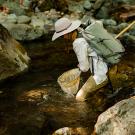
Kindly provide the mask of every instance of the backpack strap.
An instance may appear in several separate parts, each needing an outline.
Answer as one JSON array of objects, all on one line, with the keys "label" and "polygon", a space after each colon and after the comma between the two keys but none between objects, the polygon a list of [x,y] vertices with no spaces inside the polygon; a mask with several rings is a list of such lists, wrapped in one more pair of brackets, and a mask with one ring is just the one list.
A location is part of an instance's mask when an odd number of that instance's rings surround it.
[{"label": "backpack strap", "polygon": [[94,76],[94,67],[93,58],[94,57],[90,56],[92,64],[92,74],[91,72],[92,76]]},{"label": "backpack strap", "polygon": [[[109,89],[111,90],[112,94],[114,93],[114,89],[110,78],[109,73],[107,74],[108,80]],[[108,63],[107,67],[108,65],[108,73],[111,67],[111,64]]]}]

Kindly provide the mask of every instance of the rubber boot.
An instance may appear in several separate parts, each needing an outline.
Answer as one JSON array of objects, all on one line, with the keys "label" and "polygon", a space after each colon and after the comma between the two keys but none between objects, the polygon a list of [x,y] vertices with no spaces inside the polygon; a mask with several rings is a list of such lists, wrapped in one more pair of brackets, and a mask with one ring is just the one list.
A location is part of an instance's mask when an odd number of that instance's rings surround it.
[{"label": "rubber boot", "polygon": [[102,84],[97,85],[93,77],[91,75],[86,82],[79,91],[76,96],[76,100],[81,101],[85,101],[89,93],[93,92],[100,88],[104,86],[108,83],[108,79],[107,79],[101,83]]}]

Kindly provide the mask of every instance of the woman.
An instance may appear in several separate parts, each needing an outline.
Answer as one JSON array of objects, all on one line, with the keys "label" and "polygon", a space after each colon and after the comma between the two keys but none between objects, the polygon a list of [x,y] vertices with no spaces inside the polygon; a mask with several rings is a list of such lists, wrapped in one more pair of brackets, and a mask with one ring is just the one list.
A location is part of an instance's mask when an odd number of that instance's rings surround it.
[{"label": "woman", "polygon": [[74,21],[70,21],[70,20],[66,18],[62,18],[58,20],[57,20],[55,24],[55,32],[52,38],[52,42],[53,41],[59,37],[62,36],[66,39],[73,41],[73,49],[76,54],[79,63],[78,65],[79,69],[83,72],[87,72],[90,68],[90,70],[92,74],[88,79],[86,82],[78,92],[76,95],[76,100],[81,101],[85,101],[89,93],[94,91],[106,85],[108,81],[107,75],[106,74],[108,70],[107,65],[100,56],[99,57],[95,51],[93,51],[93,50],[85,39],[81,34],[82,29],[80,27],[81,23],[82,22],[78,20]]}]

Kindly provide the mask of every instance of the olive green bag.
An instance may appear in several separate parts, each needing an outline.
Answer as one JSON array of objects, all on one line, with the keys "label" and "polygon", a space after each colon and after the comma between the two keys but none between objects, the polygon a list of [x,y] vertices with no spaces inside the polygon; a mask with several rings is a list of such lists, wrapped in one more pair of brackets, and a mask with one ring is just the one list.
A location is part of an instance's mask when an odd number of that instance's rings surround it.
[{"label": "olive green bag", "polygon": [[92,24],[86,27],[86,28],[82,33],[83,36],[87,41],[96,53],[104,59],[104,61],[108,63],[109,64],[115,64],[119,62],[123,53],[125,50],[121,43],[110,34],[104,29],[103,25],[99,24],[101,23],[96,22]]}]

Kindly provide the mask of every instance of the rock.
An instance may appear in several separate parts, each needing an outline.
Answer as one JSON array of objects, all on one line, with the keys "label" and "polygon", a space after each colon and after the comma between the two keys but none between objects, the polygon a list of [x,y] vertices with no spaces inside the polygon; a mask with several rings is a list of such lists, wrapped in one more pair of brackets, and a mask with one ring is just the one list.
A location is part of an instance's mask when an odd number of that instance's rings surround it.
[{"label": "rock", "polygon": [[52,0],[53,3],[56,3],[52,5],[54,5],[54,7],[52,7],[58,11],[61,11],[65,13],[69,12],[68,11],[68,1],[66,0]]},{"label": "rock", "polygon": [[83,14],[85,10],[84,11],[83,3],[85,2],[81,1],[79,2],[73,1],[69,1],[68,4],[68,8],[69,12],[74,12]]},{"label": "rock", "polygon": [[49,19],[58,19],[60,17],[59,14],[61,12],[57,12],[55,9],[51,9],[49,13],[50,16]]},{"label": "rock", "polygon": [[96,18],[101,19],[107,19],[111,16],[109,16],[109,11],[110,9],[108,7],[102,6],[98,13],[96,14]]},{"label": "rock", "polygon": [[40,20],[46,21],[47,18],[48,20],[47,14],[44,12],[37,12],[39,13],[35,13],[32,17],[33,18],[42,19]]},{"label": "rock", "polygon": [[23,6],[24,5],[26,9],[28,9],[30,5],[30,0],[24,0],[23,2]]},{"label": "rock", "polygon": [[46,20],[45,22],[44,29],[44,34],[49,34],[47,33],[54,32],[55,31],[54,27],[54,23],[50,20]]},{"label": "rock", "polygon": [[110,25],[111,26],[116,26],[117,24],[117,22],[115,20],[111,19],[104,19],[102,20],[104,25],[106,26]]},{"label": "rock", "polygon": [[37,16],[33,16],[31,19],[31,21],[30,25],[34,27],[34,28],[38,28],[43,29],[44,25],[44,21],[42,19],[38,19],[38,17]]},{"label": "rock", "polygon": [[122,4],[132,4],[130,5],[135,4],[135,1],[133,0],[113,0],[114,3],[117,4],[115,3]]},{"label": "rock", "polygon": [[95,134],[98,135],[134,135],[135,133],[135,128],[134,130],[135,124],[135,107],[134,109],[135,103],[135,99],[134,97],[132,98],[128,98],[130,99],[123,100],[119,102],[104,112],[99,116],[96,124],[95,125]]},{"label": "rock", "polygon": [[55,131],[52,135],[90,135],[90,133],[88,129],[87,128],[79,127],[75,128],[66,127],[59,129]]},{"label": "rock", "polygon": [[30,22],[31,20],[31,18],[27,16],[23,15],[19,16],[17,18],[17,23],[19,23],[24,24],[22,23],[26,24]]},{"label": "rock", "polygon": [[6,22],[9,23],[16,23],[17,21],[17,16],[14,14],[9,14],[6,19]]},{"label": "rock", "polygon": [[0,12],[0,23],[2,23],[6,21],[7,15],[6,15],[2,12]]},{"label": "rock", "polygon": [[107,30],[109,32],[113,34],[115,33],[119,33],[119,30],[117,26],[108,26],[110,25],[106,26],[104,24],[104,26]]},{"label": "rock", "polygon": [[[42,12],[52,9],[55,6],[53,5],[53,1],[50,1],[50,0],[42,0],[43,1],[33,0],[33,2],[35,1],[35,2],[38,1],[35,5],[37,5],[37,6],[41,12]],[[34,4],[34,3],[33,4]]]},{"label": "rock", "polygon": [[130,33],[125,33],[122,38],[124,42],[126,45],[135,46],[135,36],[133,35],[128,34]]},{"label": "rock", "polygon": [[57,10],[58,11],[67,12],[68,11],[68,7],[67,0],[31,0],[30,4],[29,5],[29,9],[33,11],[35,11],[37,9],[42,12],[47,11],[53,8]]},{"label": "rock", "polygon": [[[54,31],[54,22],[63,15],[62,13],[58,11],[58,13],[55,9],[51,9],[50,11],[35,13],[30,17],[25,15],[21,15],[17,16],[18,15],[12,14],[6,15],[2,13],[0,13],[0,22],[3,26],[7,28],[13,37],[17,40],[23,40],[21,41],[27,40],[31,40],[38,39],[42,36],[47,36],[45,35],[53,31]],[[74,17],[79,17],[79,15],[77,14],[72,14],[69,16],[75,19]]]},{"label": "rock", "polygon": [[83,3],[85,4],[83,6],[86,10],[90,10],[92,6],[90,2],[87,0]]},{"label": "rock", "polygon": [[28,68],[28,64],[30,59],[27,54],[27,53],[23,47],[14,39],[11,36],[7,30],[1,25],[0,26],[0,63],[1,61],[0,68],[0,80],[2,80],[12,76],[17,75],[17,74],[22,72]]},{"label": "rock", "polygon": [[[134,74],[134,73],[133,69],[129,66],[126,64],[129,63],[131,60],[126,60],[128,61],[125,61],[123,65],[121,62],[117,64],[117,66],[115,65],[110,67],[108,74],[109,72],[109,77],[111,81],[112,85],[115,90],[119,88],[128,87],[129,84],[128,84],[130,80],[131,77],[130,74]],[[133,59],[134,58],[132,55],[132,61]]]},{"label": "rock", "polygon": [[20,8],[20,7],[18,2],[13,2],[7,1],[5,4],[5,6],[9,8],[10,10],[11,15],[12,14],[19,15],[24,15],[26,13],[25,10],[26,9]]},{"label": "rock", "polygon": [[128,23],[120,23],[117,27],[117,28],[119,31],[120,32],[121,31],[128,26]]},{"label": "rock", "polygon": [[133,28],[130,28],[129,34],[135,36],[135,27],[131,27]]},{"label": "rock", "polygon": [[78,13],[71,13],[69,17],[69,19],[74,20],[80,19],[80,14]]},{"label": "rock", "polygon": [[44,29],[42,27],[42,29],[39,27],[37,27],[35,28],[27,24],[14,24],[4,23],[3,25],[9,30],[11,34],[15,39],[24,41],[27,40],[32,40],[40,38],[44,33]]},{"label": "rock", "polygon": [[102,5],[105,0],[96,0],[96,1],[93,7],[95,10],[99,9]]}]

